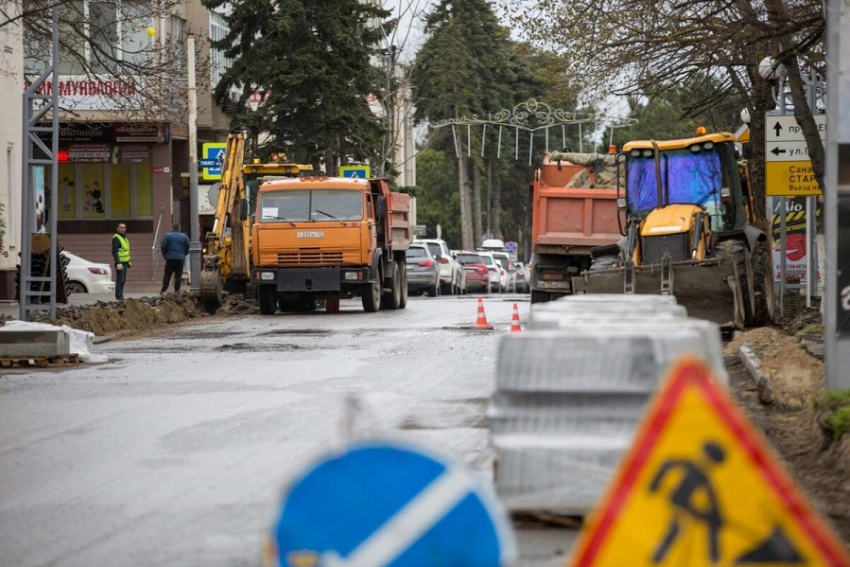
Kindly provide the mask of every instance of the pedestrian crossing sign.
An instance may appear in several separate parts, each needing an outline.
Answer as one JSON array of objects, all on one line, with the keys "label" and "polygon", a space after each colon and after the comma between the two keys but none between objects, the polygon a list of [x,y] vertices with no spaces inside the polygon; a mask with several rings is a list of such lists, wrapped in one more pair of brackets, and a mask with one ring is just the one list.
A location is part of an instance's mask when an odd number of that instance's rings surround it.
[{"label": "pedestrian crossing sign", "polygon": [[339,167],[340,176],[350,178],[368,179],[371,175],[371,168],[367,165],[347,165]]},{"label": "pedestrian crossing sign", "polygon": [[674,367],[647,413],[632,446],[600,504],[588,520],[567,566],[574,567],[668,567],[685,565],[692,567],[729,565],[773,567],[794,566],[849,566],[850,558],[836,536],[809,505],[763,439],[702,361],[687,356]]}]

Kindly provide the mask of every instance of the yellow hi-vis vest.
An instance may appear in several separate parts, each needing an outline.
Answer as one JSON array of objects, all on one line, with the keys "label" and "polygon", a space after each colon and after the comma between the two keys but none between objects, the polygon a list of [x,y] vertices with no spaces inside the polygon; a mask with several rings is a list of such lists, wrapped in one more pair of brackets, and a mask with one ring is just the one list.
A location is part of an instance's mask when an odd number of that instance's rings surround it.
[{"label": "yellow hi-vis vest", "polygon": [[131,261],[129,240],[123,234],[116,233],[115,236],[119,239],[120,245],[118,252],[118,258],[119,262],[123,263],[127,263]]}]

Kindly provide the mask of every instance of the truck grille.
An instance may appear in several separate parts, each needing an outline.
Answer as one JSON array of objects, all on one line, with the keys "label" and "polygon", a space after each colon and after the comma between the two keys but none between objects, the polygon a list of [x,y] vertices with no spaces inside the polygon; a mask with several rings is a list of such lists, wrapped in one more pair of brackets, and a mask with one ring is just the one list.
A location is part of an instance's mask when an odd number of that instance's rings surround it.
[{"label": "truck grille", "polygon": [[689,251],[689,243],[688,232],[668,235],[643,237],[642,241],[643,249],[643,264],[654,264],[661,263],[664,254],[669,254],[671,261],[675,262],[688,260],[690,256]]},{"label": "truck grille", "polygon": [[313,266],[340,266],[343,262],[343,252],[338,250],[337,251],[321,250],[302,250],[289,252],[278,253],[277,258],[277,264],[281,267],[287,267],[308,265]]}]

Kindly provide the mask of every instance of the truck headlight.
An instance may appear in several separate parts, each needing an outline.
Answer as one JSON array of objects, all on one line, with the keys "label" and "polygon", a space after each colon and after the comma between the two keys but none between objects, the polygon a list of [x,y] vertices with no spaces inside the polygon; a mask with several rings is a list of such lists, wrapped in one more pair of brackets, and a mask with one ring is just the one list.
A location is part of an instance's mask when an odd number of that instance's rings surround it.
[{"label": "truck headlight", "polygon": [[357,272],[345,272],[344,275],[344,279],[346,280],[350,280],[357,281],[359,278],[359,273]]},{"label": "truck headlight", "polygon": [[260,276],[261,280],[268,281],[274,280],[275,276],[274,272],[261,272]]}]

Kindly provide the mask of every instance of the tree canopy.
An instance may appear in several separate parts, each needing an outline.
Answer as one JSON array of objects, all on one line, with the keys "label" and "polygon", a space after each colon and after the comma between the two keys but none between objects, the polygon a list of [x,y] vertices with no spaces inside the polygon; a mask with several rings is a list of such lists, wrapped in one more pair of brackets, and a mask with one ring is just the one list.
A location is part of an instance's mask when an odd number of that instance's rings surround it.
[{"label": "tree canopy", "polygon": [[[377,46],[386,33],[381,20],[389,14],[377,5],[356,0],[289,0],[282,2],[267,0],[246,0],[234,4],[223,0],[201,0],[210,9],[232,8],[225,17],[230,29],[229,35],[213,45],[222,49],[234,62],[215,88],[215,97],[222,107],[228,107],[233,92],[238,98],[233,126],[247,128],[254,140],[254,154],[261,156],[283,151],[292,160],[333,168],[347,160],[360,161],[374,160],[380,153],[383,128],[381,121],[368,109],[367,98],[371,93],[381,97],[380,74],[370,60],[377,54]],[[263,101],[254,112],[245,103],[256,92]]]}]

